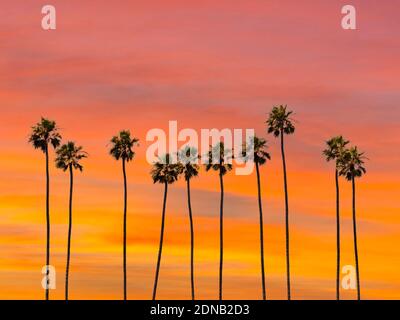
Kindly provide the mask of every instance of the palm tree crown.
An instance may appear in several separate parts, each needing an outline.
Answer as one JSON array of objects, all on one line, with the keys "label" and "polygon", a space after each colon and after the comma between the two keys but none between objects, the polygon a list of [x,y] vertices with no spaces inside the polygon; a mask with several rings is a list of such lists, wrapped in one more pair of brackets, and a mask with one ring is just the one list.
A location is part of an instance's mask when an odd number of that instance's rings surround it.
[{"label": "palm tree crown", "polygon": [[117,160],[122,159],[128,162],[132,160],[135,154],[133,147],[139,143],[139,139],[135,138],[131,138],[131,134],[129,130],[121,130],[117,136],[112,137],[111,142],[112,146],[110,150],[110,155],[114,157]]},{"label": "palm tree crown", "polygon": [[159,161],[155,162],[151,171],[151,175],[154,183],[171,184],[178,180],[178,178],[182,170],[182,168],[179,164],[173,163],[170,154],[167,154],[159,158]]},{"label": "palm tree crown", "polygon": [[282,132],[286,134],[293,134],[295,130],[294,124],[291,122],[293,121],[290,117],[293,113],[293,111],[288,111],[286,106],[281,105],[279,106],[274,106],[271,112],[270,112],[268,120],[266,122],[268,126],[268,133],[273,133],[275,137],[278,137]]},{"label": "palm tree crown", "polygon": [[65,171],[70,167],[72,167],[81,171],[83,170],[83,166],[79,163],[83,158],[87,158],[87,153],[83,150],[82,146],[76,146],[74,142],[70,141],[60,147],[56,152],[56,167]]},{"label": "palm tree crown", "polygon": [[364,166],[365,161],[363,160],[368,159],[364,155],[364,153],[359,151],[357,147],[352,147],[345,151],[343,155],[340,159],[338,164],[339,170],[339,174],[344,177],[348,180],[352,180],[353,178],[360,177],[367,172]]},{"label": "palm tree crown", "polygon": [[323,155],[325,155],[327,161],[336,160],[337,165],[340,161],[341,156],[342,157],[345,152],[346,148],[346,146],[349,142],[348,140],[344,139],[344,137],[340,135],[332,138],[330,140],[326,141],[327,147],[324,151],[323,149]]},{"label": "palm tree crown", "polygon": [[184,175],[186,181],[190,180],[193,177],[199,176],[198,175],[200,167],[197,163],[198,163],[198,158],[199,158],[197,149],[189,146],[184,147],[179,153],[178,157],[180,166],[181,166],[180,171],[182,172],[180,173]]},{"label": "palm tree crown", "polygon": [[45,152],[49,143],[55,148],[59,146],[61,142],[61,136],[56,125],[55,121],[49,120],[42,117],[40,122],[39,122],[34,126],[32,128],[32,132],[29,138],[29,142],[33,145],[35,149],[39,149]]},{"label": "palm tree crown", "polygon": [[218,142],[215,146],[211,147],[208,153],[208,162],[205,167],[207,172],[211,169],[215,171],[219,171],[221,175],[225,175],[227,172],[231,171],[233,167],[231,163],[229,163],[229,159],[233,158],[232,154],[232,150],[226,149],[223,142]]},{"label": "palm tree crown", "polygon": [[[259,163],[257,164],[261,165],[265,164],[267,160],[270,160],[271,158],[270,154],[266,151],[267,146],[267,142],[265,139],[255,136],[250,138],[248,142],[243,144],[242,155],[245,161],[249,161],[251,158],[253,158],[254,163]],[[251,153],[253,153],[253,157],[251,157]]]}]

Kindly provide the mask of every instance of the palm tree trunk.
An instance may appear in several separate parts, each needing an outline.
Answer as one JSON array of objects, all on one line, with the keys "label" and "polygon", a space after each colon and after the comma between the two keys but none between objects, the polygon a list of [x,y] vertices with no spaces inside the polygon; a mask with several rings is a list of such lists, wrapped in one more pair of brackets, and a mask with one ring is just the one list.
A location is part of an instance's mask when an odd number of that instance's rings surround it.
[{"label": "palm tree trunk", "polygon": [[337,261],[336,280],[336,299],[340,301],[340,200],[339,179],[339,174],[337,168],[335,172],[336,195],[336,214],[337,224],[336,222],[337,230]]},{"label": "palm tree trunk", "polygon": [[72,227],[72,207],[73,187],[73,169],[71,165],[69,166],[70,178],[70,184],[69,205],[69,225],[68,234],[67,255],[66,273],[65,292],[65,300],[68,300],[68,292],[69,276],[70,256],[71,239]]},{"label": "palm tree trunk", "polygon": [[219,277],[219,300],[222,300],[222,289],[223,269],[223,207],[224,195],[223,176],[221,172],[220,172],[219,176],[220,180],[220,190],[221,194],[220,203],[220,256]]},{"label": "palm tree trunk", "polygon": [[192,300],[195,300],[194,278],[194,232],[193,221],[191,205],[190,188],[190,179],[187,179],[187,188],[188,206],[190,223],[191,239],[191,288]]},{"label": "palm tree trunk", "polygon": [[265,276],[264,257],[264,247],[263,226],[263,214],[262,210],[261,189],[260,176],[259,169],[259,165],[257,161],[256,164],[257,181],[258,193],[258,199],[260,218],[260,240],[261,260],[261,270],[262,284],[262,288],[263,300],[266,300]]},{"label": "palm tree trunk", "polygon": [[352,177],[352,191],[353,197],[352,201],[353,215],[353,225],[354,243],[355,259],[356,267],[357,287],[357,300],[361,300],[360,284],[359,269],[358,253],[357,238],[356,214],[356,196],[355,183],[355,179],[356,178]]},{"label": "palm tree trunk", "polygon": [[126,252],[127,240],[126,242],[127,234],[127,180],[126,176],[125,159],[122,160],[122,165],[124,181],[124,205],[123,236],[123,267],[124,289],[124,300],[127,300],[127,257]]},{"label": "palm tree trunk", "polygon": [[158,256],[156,271],[155,278],[153,293],[153,295],[152,299],[155,300],[156,296],[157,288],[159,273],[161,258],[162,254],[163,240],[164,232],[165,218],[166,204],[168,187],[168,183],[166,181],[165,183],[164,198],[163,203],[162,218],[161,229],[160,240]]},{"label": "palm tree trunk", "polygon": [[284,149],[284,133],[282,129],[281,131],[281,151],[283,167],[284,179],[285,201],[285,213],[286,235],[286,256],[287,278],[287,290],[288,300],[291,300],[290,276],[290,249],[289,226],[289,214],[288,193],[287,182],[286,163]]},{"label": "palm tree trunk", "polygon": [[48,145],[47,145],[45,150],[46,162],[46,230],[47,234],[46,239],[46,280],[46,286],[45,299],[49,301],[49,279],[50,253],[50,210],[49,201],[50,187],[49,166],[49,162]]}]

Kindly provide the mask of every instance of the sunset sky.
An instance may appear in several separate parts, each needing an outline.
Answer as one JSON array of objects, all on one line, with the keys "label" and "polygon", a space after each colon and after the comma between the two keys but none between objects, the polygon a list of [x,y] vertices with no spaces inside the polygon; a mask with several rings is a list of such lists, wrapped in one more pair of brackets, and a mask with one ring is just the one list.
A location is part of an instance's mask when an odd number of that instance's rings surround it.
[{"label": "sunset sky", "polygon": [[[57,30],[44,31],[41,27],[43,1],[20,1],[2,0],[0,8],[0,299],[44,299],[41,269],[45,262],[45,158],[28,143],[30,128],[44,116],[57,121],[64,139],[76,141],[90,154],[84,162],[84,171],[75,176],[74,217],[70,279],[70,299],[119,299],[123,297],[122,252],[123,190],[121,164],[108,155],[109,139],[121,129],[128,129],[141,140],[135,160],[128,167],[128,298],[133,299],[151,299],[157,255],[161,217],[163,185],[154,185],[149,174],[151,167],[146,161],[146,133],[153,128],[167,129],[169,120],[177,120],[179,128],[254,128],[257,134],[268,139],[272,160],[261,169],[265,228],[266,281],[267,297],[273,299],[286,299],[283,176],[278,140],[266,133],[265,121],[273,105],[286,103],[295,113],[296,133],[286,139],[290,210],[292,280],[292,298],[297,299],[335,299],[336,237],[334,167],[322,157],[325,140],[341,133],[367,154],[367,175],[357,181],[357,206],[361,293],[363,299],[400,299],[400,207],[399,202],[400,164],[400,63],[400,3],[396,0],[303,0],[289,0],[103,1],[51,0],[57,11]],[[256,176],[237,176],[232,173],[225,177],[225,244],[224,299],[261,299],[261,291]],[[192,204],[195,227],[195,262],[196,298],[218,299],[219,225],[219,185],[217,173],[202,170],[199,177],[192,181]],[[184,180],[169,188],[164,247],[157,298],[162,299],[190,299],[190,236]],[[50,299],[64,299],[68,211],[68,174],[57,169],[51,162],[51,263],[57,270],[57,289],[50,292]],[[354,265],[351,211],[351,184],[342,179],[342,265]],[[357,30],[341,29],[341,6],[350,3],[357,8]],[[354,299],[357,292],[341,290],[343,298]]]}]

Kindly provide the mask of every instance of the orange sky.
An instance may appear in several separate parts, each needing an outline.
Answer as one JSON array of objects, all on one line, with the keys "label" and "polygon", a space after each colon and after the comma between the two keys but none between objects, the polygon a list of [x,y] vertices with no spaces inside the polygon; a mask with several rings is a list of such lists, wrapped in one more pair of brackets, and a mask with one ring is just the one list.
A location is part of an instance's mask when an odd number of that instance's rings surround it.
[{"label": "orange sky", "polygon": [[[152,184],[145,158],[147,131],[153,128],[168,128],[168,120],[177,120],[179,128],[254,128],[258,135],[267,137],[264,122],[273,104],[288,104],[295,112],[297,133],[287,139],[291,233],[292,293],[294,299],[333,299],[335,295],[335,203],[333,167],[321,157],[324,141],[332,135],[343,134],[368,154],[367,175],[357,182],[358,194],[359,250],[362,298],[400,299],[400,220],[398,199],[400,154],[399,147],[399,71],[400,41],[398,37],[400,4],[396,1],[352,1],[358,11],[358,31],[345,31],[340,28],[340,10],[345,1],[264,1],[150,1],[75,1],[51,1],[57,10],[57,31],[44,32],[40,26],[42,1],[3,1],[0,13],[0,176],[0,299],[43,299],[40,270],[45,261],[45,193],[44,156],[26,143],[30,127],[43,115],[57,121],[65,139],[75,140],[88,151],[84,172],[76,176],[70,286],[70,299],[122,299],[122,166],[107,155],[108,141],[120,129],[130,129],[141,141],[135,161],[129,164],[128,251],[128,298],[147,299],[151,297],[158,247],[163,187]],[[259,299],[261,295],[256,176],[238,176],[226,175],[224,299]],[[197,298],[216,299],[218,292],[218,176],[202,170],[200,177],[191,183],[196,242],[195,268]],[[272,299],[286,299],[284,220],[281,163],[277,139],[268,136],[272,161],[262,168],[267,294]],[[169,192],[164,250],[157,298],[164,299],[190,299],[189,230],[184,183],[180,180]],[[51,167],[52,264],[57,268],[57,289],[51,292],[51,298],[63,299],[67,234],[68,175]],[[342,265],[353,264],[350,184],[343,180]],[[355,298],[355,291],[341,291],[344,298]]]}]

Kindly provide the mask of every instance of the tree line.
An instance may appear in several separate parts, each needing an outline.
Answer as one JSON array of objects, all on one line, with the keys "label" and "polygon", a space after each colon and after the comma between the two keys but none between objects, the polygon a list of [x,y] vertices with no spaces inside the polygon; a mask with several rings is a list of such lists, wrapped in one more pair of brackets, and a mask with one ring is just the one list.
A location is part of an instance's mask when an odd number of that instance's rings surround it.
[{"label": "tree line", "polygon": [[[50,190],[49,155],[51,148],[55,150],[55,166],[64,171],[68,171],[70,180],[69,189],[69,214],[65,290],[65,300],[69,299],[69,274],[73,217],[73,196],[74,170],[83,171],[82,160],[88,156],[83,147],[70,140],[62,145],[62,138],[56,122],[42,117],[39,122],[32,127],[29,141],[35,149],[42,151],[45,155],[46,189],[46,266],[50,266],[50,204],[49,200]],[[171,154],[162,155],[152,166],[151,175],[153,182],[164,185],[164,190],[159,245],[152,298],[156,299],[159,274],[161,263],[167,202],[168,188],[182,176],[186,183],[187,205],[190,227],[191,244],[190,267],[191,298],[195,300],[195,286],[194,253],[195,248],[194,225],[191,201],[191,180],[199,175],[200,167],[197,161],[199,157],[196,149],[190,146],[186,146],[178,153],[178,161],[174,161]],[[366,171],[364,165],[366,157],[356,146],[348,147],[349,141],[339,135],[328,140],[322,153],[326,160],[335,162],[334,176],[336,192],[336,300],[340,300],[340,190],[339,178],[343,177],[352,183],[352,208],[353,234],[357,287],[357,300],[361,299],[357,236],[356,209],[356,178],[360,178]],[[285,214],[287,300],[291,300],[290,249],[290,220],[287,167],[285,153],[285,137],[295,133],[295,123],[292,117],[294,113],[288,109],[286,105],[279,105],[272,108],[266,121],[266,128],[268,133],[279,139],[280,145],[283,175]],[[128,198],[126,165],[134,159],[135,149],[138,145],[139,139],[131,136],[130,130],[123,130],[110,139],[110,146],[109,153],[116,161],[121,161],[123,177],[123,201],[124,205],[123,216],[123,257],[122,261],[123,273],[123,298],[127,301],[127,259],[126,254],[127,240],[127,216]],[[224,176],[234,168],[228,158],[232,157],[232,151],[225,148],[224,142],[219,142],[215,146],[211,146],[208,155],[209,162],[204,165],[206,171],[214,171],[218,174],[220,188],[219,231],[219,299],[223,300],[224,224]],[[256,170],[257,193],[259,213],[260,257],[260,264],[262,299],[267,300],[267,293],[265,279],[263,215],[260,167],[266,164],[271,159],[266,139],[254,136],[251,142],[247,141],[243,143],[242,154],[244,161],[254,161]],[[45,299],[49,300],[49,287],[45,291]]]}]

